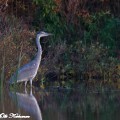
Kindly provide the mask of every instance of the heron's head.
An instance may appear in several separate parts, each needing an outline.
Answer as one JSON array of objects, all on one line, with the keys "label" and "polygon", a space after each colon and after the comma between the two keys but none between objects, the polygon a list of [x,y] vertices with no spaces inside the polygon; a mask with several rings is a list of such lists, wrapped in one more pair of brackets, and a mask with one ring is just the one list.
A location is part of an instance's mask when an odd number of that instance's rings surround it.
[{"label": "heron's head", "polygon": [[49,33],[42,31],[37,33],[37,37],[40,37],[38,38],[48,36],[53,34]]}]

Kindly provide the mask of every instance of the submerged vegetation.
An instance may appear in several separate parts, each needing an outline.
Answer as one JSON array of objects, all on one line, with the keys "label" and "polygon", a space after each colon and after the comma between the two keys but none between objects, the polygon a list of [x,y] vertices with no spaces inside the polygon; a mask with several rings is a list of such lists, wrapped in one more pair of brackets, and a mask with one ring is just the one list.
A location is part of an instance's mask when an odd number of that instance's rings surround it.
[{"label": "submerged vegetation", "polygon": [[51,85],[50,81],[52,81],[52,85],[59,86],[71,87],[82,82],[89,83],[89,82],[98,83],[102,83],[115,84],[120,89],[120,62],[119,64],[120,56],[120,16],[119,12],[120,6],[120,1],[100,0],[82,0],[84,1],[72,0],[68,1],[64,0],[14,0],[9,0],[7,1],[1,1],[0,4],[0,54],[1,60],[0,64],[1,72],[1,87],[4,81],[4,80],[8,80],[17,67],[25,64],[34,57],[36,51],[35,40],[35,31],[44,30],[52,33],[55,35],[51,38],[46,38],[51,40],[45,40],[41,41],[44,50],[41,65],[37,75],[35,84],[39,86],[44,84],[45,86]]}]

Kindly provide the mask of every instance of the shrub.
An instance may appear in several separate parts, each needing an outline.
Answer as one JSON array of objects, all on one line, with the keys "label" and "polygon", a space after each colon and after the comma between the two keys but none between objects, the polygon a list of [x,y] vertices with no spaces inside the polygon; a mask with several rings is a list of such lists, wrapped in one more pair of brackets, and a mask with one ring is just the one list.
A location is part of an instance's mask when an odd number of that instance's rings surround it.
[{"label": "shrub", "polygon": [[[53,40],[49,40],[49,45],[46,57],[44,59],[44,66],[42,68],[41,72],[44,71],[43,74],[48,74],[51,72],[56,73],[62,81],[64,81],[73,77],[78,78],[78,80],[85,78],[99,78],[103,79],[107,78],[111,78],[114,73],[117,74],[116,69],[117,61],[115,53],[119,46],[119,37],[120,39],[119,32],[120,20],[109,12],[111,11],[105,5],[103,10],[99,5],[99,2],[102,7],[102,3],[106,4],[105,1],[82,1],[75,0],[71,1],[61,0],[34,0],[38,6],[37,13],[34,18],[33,25],[37,30],[42,27],[43,29],[55,34]],[[93,6],[97,3],[97,7]],[[72,80],[67,80],[70,81]]]},{"label": "shrub", "polygon": [[8,16],[9,15],[5,16],[1,16],[0,19],[0,49],[0,58],[1,60],[0,65],[1,69],[4,64],[5,72],[4,70],[6,80],[16,68],[18,64],[18,60],[20,53],[21,49],[22,51],[22,57],[25,53],[26,54],[23,58],[21,64],[27,63],[26,62],[29,60],[30,56],[30,52],[32,55],[34,47],[30,44],[33,37],[33,33],[29,31],[28,25],[25,24],[22,20],[18,19],[13,16]]},{"label": "shrub", "polygon": [[[33,23],[37,30],[38,29],[42,27],[42,28],[55,34],[54,39],[51,44],[53,44],[61,42],[67,42],[67,44],[73,44],[81,39],[84,43],[84,44],[89,45],[92,43],[96,42],[96,41],[101,43],[108,47],[110,47],[110,54],[115,55],[116,50],[119,49],[119,44],[120,35],[119,37],[120,27],[120,19],[119,19],[115,17],[111,14],[109,9],[101,9],[101,7],[97,6],[99,10],[93,11],[95,10],[92,10],[97,8],[93,5],[99,3],[105,7],[106,1],[79,1],[77,0],[69,1],[63,0],[65,1],[57,0],[45,0],[47,1],[41,0],[34,0],[38,5],[38,9]],[[87,6],[90,5],[91,9]],[[110,1],[107,1],[109,3],[110,5]]]},{"label": "shrub", "polygon": [[[109,79],[113,81],[113,80],[118,79],[114,76],[118,76],[117,68],[116,67],[118,63],[118,61],[116,58],[109,56],[108,50],[110,50],[103,45],[104,44],[97,43],[91,44],[88,48],[88,46],[83,45],[82,41],[80,42],[76,42],[75,45],[70,45],[70,46],[66,44],[65,43],[60,45],[60,44],[55,47],[55,49],[53,48],[49,48],[47,56],[44,59],[44,66],[42,67],[42,71],[44,71],[43,76],[48,76],[49,73],[56,73],[56,74],[60,79],[60,81],[66,81],[65,83],[69,82],[71,79],[76,78],[76,80],[80,82],[80,80],[96,79],[109,80]],[[74,82],[76,81],[72,80],[73,83],[76,83]],[[54,80],[54,76],[52,76],[53,78]]]},{"label": "shrub", "polygon": [[120,28],[119,30],[120,26],[120,19],[115,18],[113,17],[108,13],[102,13],[104,12],[96,14],[95,14],[91,16],[91,21],[89,22],[84,22],[85,26],[84,38],[85,42],[91,44],[89,43],[99,42],[110,48],[109,51],[110,49],[111,54],[113,54],[114,55],[116,50],[120,48],[119,47],[120,42],[119,44],[120,34],[119,36]]}]

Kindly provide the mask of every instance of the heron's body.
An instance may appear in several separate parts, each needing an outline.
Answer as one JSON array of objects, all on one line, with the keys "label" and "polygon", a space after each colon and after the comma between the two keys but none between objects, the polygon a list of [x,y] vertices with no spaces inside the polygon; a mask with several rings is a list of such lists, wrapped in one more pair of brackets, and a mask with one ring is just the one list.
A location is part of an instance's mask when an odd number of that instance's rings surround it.
[{"label": "heron's body", "polygon": [[43,32],[42,32],[38,34],[36,38],[36,42],[38,50],[38,51],[35,58],[33,59],[35,60],[33,60],[17,70],[10,79],[9,83],[12,84],[16,82],[14,81],[19,82],[25,81],[25,87],[27,83],[27,81],[30,81],[32,87],[32,81],[36,75],[41,61],[42,52],[42,48],[40,42],[40,38],[46,36],[50,35],[50,34]]}]

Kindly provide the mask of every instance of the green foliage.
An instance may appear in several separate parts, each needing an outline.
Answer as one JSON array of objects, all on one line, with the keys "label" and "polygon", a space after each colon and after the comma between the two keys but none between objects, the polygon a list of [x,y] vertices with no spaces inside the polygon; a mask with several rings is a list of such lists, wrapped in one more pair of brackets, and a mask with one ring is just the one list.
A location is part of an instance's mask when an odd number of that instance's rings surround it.
[{"label": "green foliage", "polygon": [[86,42],[87,43],[92,43],[97,41],[98,42],[102,43],[106,46],[110,48],[111,53],[114,54],[114,52],[118,47],[120,45],[118,45],[120,37],[119,33],[120,31],[120,19],[115,18],[110,15],[111,14],[100,12],[102,13],[98,13],[91,16],[91,22],[88,23],[84,22],[85,24],[86,30],[84,34],[84,39]]},{"label": "green foliage", "polygon": [[[64,11],[56,11],[56,7],[57,7],[54,0],[45,0],[47,1],[41,0],[34,0],[37,4],[39,6],[37,12],[35,16],[34,23],[33,23],[37,30],[41,27],[50,32],[54,33],[54,41],[53,43],[57,42],[57,43],[65,41],[68,43],[66,44],[73,44],[81,38],[81,39],[85,45],[91,45],[89,44],[98,42],[101,43],[110,48],[110,50],[109,48],[110,54],[114,55],[117,48],[118,50],[120,42],[119,44],[120,34],[119,36],[120,28],[120,19],[114,17],[108,12],[100,12],[93,14],[92,14],[87,17],[79,17],[77,24],[73,22],[68,22],[64,15]],[[41,26],[40,27],[40,22],[43,25]]]},{"label": "green foliage", "polygon": [[[42,44],[44,52],[43,53],[45,57],[44,60],[44,64],[40,73],[42,77],[42,86],[45,80],[45,74],[53,71],[53,74],[55,71],[55,75],[59,77],[63,86],[71,87],[75,81],[71,78],[78,78],[79,75],[79,80],[84,76],[88,78],[95,76],[101,76],[107,78],[111,77],[116,71],[115,67],[117,64],[117,60],[112,56],[115,56],[115,51],[119,50],[120,42],[119,43],[120,35],[120,19],[116,17],[112,14],[103,10],[93,11],[97,8],[91,4],[92,10],[79,7],[84,5],[84,1],[80,2],[79,0],[75,2],[71,0],[70,1],[62,0],[32,0],[35,4],[30,3],[27,8],[27,0],[25,4],[20,0],[22,2],[16,1],[12,2],[17,5],[14,9],[13,14],[20,14],[15,16],[23,16],[19,19],[13,16],[4,15],[0,17],[0,33],[1,37],[0,40],[1,42],[0,47],[4,48],[3,41],[5,41],[5,57],[5,65],[0,64],[2,70],[2,74],[0,75],[4,78],[3,74],[4,72],[4,66],[7,70],[5,69],[7,76],[10,76],[12,71],[11,72],[10,68],[14,69],[13,65],[19,62],[13,61],[15,57],[20,55],[20,48],[23,44],[23,53],[29,53],[29,55],[34,51],[33,49],[35,46],[31,40],[33,36],[32,32],[29,31],[29,27],[34,29],[37,31],[41,29],[50,32],[54,34],[54,36],[49,38],[49,43],[43,45],[43,42]],[[26,20],[28,19],[28,23],[33,23],[28,27],[24,22],[24,17],[28,12],[30,15]],[[23,63],[27,63],[29,59],[28,55],[24,60]],[[90,5],[91,1],[87,0],[88,5],[84,6],[87,7]],[[29,8],[34,8],[32,13],[29,12]],[[0,55],[2,58],[3,49],[0,50]],[[20,12],[22,8],[23,12]],[[24,15],[21,14],[25,13]],[[97,0],[94,1],[97,2]]]},{"label": "green foliage", "polygon": [[79,31],[77,33],[78,28],[78,26],[76,30],[76,26],[72,23],[67,23],[65,16],[61,13],[57,11],[56,10],[57,5],[56,5],[54,1],[52,0],[48,1],[50,0],[43,1],[45,0],[34,0],[38,5],[39,6],[33,21],[33,25],[35,26],[36,30],[39,30],[41,28],[54,34],[54,38],[51,38],[54,40],[53,44],[58,43],[64,42],[65,41],[70,44],[73,43],[74,43],[73,38],[74,35],[74,40],[78,39],[78,36],[80,36]]},{"label": "green foliage", "polygon": [[[120,28],[120,19],[115,17],[108,12],[102,11],[97,12],[97,11],[93,13],[93,12],[86,11],[82,13],[82,11],[79,16],[79,14],[74,10],[78,10],[80,13],[79,9],[78,8],[74,8],[75,7],[72,3],[72,1],[68,1],[69,5],[63,5],[64,1],[60,4],[55,4],[57,3],[53,0],[34,0],[38,6],[38,8],[35,16],[33,22],[34,27],[38,30],[41,28],[54,34],[54,37],[52,37],[53,41],[49,39],[49,47],[47,53],[45,60],[44,58],[46,69],[45,67],[45,72],[46,70],[55,72],[59,77],[61,81],[61,85],[69,87],[74,84],[75,80],[70,79],[74,77],[79,79],[88,78],[88,79],[96,77],[104,79],[111,78],[116,74],[116,71],[117,59],[112,56],[116,56],[115,55],[116,50],[119,48],[119,44],[120,34],[119,36]],[[57,7],[61,8],[60,9],[56,10]],[[67,9],[68,13],[64,10]],[[73,12],[72,10],[71,12],[72,8],[73,7]],[[42,73],[45,74],[46,72]],[[77,5],[77,3],[74,4]]]},{"label": "green foliage", "polygon": [[39,6],[37,12],[35,16],[35,20],[33,24],[34,24],[37,30],[41,29],[40,28],[40,23],[42,23],[45,25],[43,26],[42,27],[42,28],[50,32],[54,33],[55,37],[60,37],[61,35],[62,33],[63,35],[64,26],[63,22],[60,18],[59,16],[54,10],[56,6],[54,2],[52,1],[54,0],[45,0],[47,1],[41,0],[34,0]]}]

